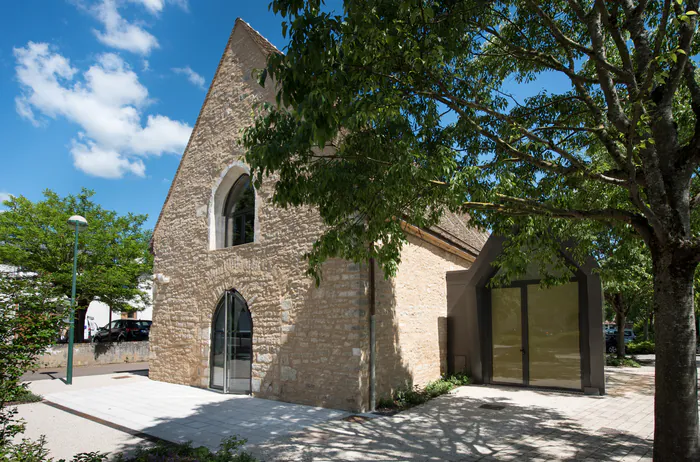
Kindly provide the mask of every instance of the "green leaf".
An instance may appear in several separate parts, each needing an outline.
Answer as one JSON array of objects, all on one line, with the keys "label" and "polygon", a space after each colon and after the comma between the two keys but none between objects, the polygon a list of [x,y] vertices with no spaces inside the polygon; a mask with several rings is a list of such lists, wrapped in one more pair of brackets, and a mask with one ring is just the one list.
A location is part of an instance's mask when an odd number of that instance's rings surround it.
[{"label": "green leaf", "polygon": [[258,82],[260,86],[264,88],[265,86],[266,79],[268,74],[268,70],[269,69],[265,68],[260,72],[258,79]]}]

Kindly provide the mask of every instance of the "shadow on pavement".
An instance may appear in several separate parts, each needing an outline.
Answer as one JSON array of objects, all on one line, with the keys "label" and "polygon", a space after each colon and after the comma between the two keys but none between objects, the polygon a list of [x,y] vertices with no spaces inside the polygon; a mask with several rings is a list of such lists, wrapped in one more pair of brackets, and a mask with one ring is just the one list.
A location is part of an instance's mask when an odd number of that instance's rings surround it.
[{"label": "shadow on pavement", "polygon": [[[448,395],[394,416],[344,420],[336,419],[310,425],[302,430],[297,429],[305,423],[305,416],[291,413],[285,416],[283,403],[270,402],[270,406],[255,416],[255,408],[239,409],[225,403],[211,403],[199,407],[194,414],[187,417],[159,421],[142,432],[172,441],[208,441],[209,448],[214,448],[223,437],[235,435],[242,436],[264,434],[267,438],[263,441],[250,441],[247,449],[262,460],[435,460],[453,461],[474,460],[490,455],[495,460],[521,460],[529,458],[564,460],[590,458],[603,460],[632,453],[641,456],[651,451],[652,442],[632,434],[605,428],[584,428],[556,411],[536,406],[523,406],[508,398],[475,398]],[[505,406],[502,410],[488,410],[479,406],[496,403]],[[240,421],[243,413],[250,414],[248,420]],[[124,447],[123,451],[133,451],[135,447]],[[296,431],[282,435],[295,427]],[[219,425],[211,426],[212,420]]]},{"label": "shadow on pavement", "polygon": [[119,370],[113,372],[115,373],[127,373],[141,376],[148,377],[149,375],[149,370],[150,369],[146,368],[145,369],[127,370]]},{"label": "shadow on pavement", "polygon": [[[472,399],[465,397],[447,396],[393,417],[383,417],[359,423],[337,421],[291,437],[259,445],[253,450],[264,460],[443,460],[476,460],[483,456],[490,456],[497,460],[520,460],[535,458],[562,460],[590,458],[606,459],[633,451],[641,456],[651,450],[651,441],[627,433],[602,429],[586,429],[572,422],[569,418],[549,409],[532,406],[521,406],[508,399]],[[479,406],[496,403],[506,406],[501,410],[486,410]]]}]

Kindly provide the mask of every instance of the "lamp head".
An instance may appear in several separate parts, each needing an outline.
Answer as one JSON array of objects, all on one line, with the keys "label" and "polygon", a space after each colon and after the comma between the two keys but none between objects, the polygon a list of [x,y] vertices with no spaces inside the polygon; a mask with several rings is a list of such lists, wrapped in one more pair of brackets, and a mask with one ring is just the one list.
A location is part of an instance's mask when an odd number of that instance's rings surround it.
[{"label": "lamp head", "polygon": [[81,229],[85,228],[89,225],[88,224],[87,220],[83,217],[78,215],[74,215],[69,218],[67,222],[70,228],[74,229],[76,225]]}]

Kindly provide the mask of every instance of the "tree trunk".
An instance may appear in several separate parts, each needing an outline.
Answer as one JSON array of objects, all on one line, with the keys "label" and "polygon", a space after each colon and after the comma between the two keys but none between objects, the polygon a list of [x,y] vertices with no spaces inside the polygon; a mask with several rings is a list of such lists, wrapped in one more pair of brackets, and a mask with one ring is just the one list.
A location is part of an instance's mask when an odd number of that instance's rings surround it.
[{"label": "tree trunk", "polygon": [[649,339],[649,327],[650,317],[648,311],[645,315],[644,328],[644,341],[648,341]]},{"label": "tree trunk", "polygon": [[79,300],[76,304],[76,308],[74,322],[74,343],[82,343],[84,340],[84,328],[89,302]]},{"label": "tree trunk", "polygon": [[626,315],[625,310],[619,305],[615,307],[616,313],[617,337],[617,358],[624,358],[625,354],[624,331],[626,319]]},{"label": "tree trunk", "polygon": [[680,247],[676,249],[652,252],[654,271],[654,300],[656,356],[654,461],[699,461],[700,457],[696,356],[695,348],[696,336],[694,313],[693,281],[696,264],[689,257],[689,251]]}]

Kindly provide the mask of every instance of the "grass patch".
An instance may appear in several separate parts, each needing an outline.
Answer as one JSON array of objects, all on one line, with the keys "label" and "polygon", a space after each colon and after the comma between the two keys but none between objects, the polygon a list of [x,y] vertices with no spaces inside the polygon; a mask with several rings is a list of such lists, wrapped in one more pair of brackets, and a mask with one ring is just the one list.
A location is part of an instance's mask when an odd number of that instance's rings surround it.
[{"label": "grass patch", "polygon": [[241,449],[247,440],[233,436],[224,440],[217,451],[213,452],[209,449],[205,447],[193,447],[190,443],[178,444],[166,442],[160,442],[152,447],[138,450],[135,455],[127,458],[120,454],[114,459],[119,462],[157,462],[161,461],[174,462],[255,462],[258,460],[248,453]]},{"label": "grass patch", "polygon": [[377,406],[379,411],[398,411],[407,409],[424,403],[436,397],[447,393],[456,387],[470,384],[470,378],[464,373],[449,376],[445,376],[438,380],[430,382],[423,387],[416,386],[412,387],[406,387],[395,390],[391,397],[380,399]]},{"label": "grass patch", "polygon": [[633,367],[637,368],[641,366],[634,357],[630,357],[620,358],[614,355],[606,355],[606,366],[619,367]]}]

